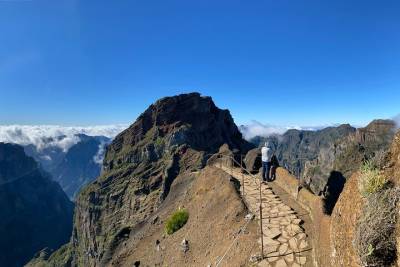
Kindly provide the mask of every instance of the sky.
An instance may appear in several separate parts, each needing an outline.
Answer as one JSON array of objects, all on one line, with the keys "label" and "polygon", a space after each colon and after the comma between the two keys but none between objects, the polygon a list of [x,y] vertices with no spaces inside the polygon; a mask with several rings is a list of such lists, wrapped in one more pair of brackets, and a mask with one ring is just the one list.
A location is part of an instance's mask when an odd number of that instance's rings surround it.
[{"label": "sky", "polygon": [[237,124],[245,124],[254,120],[265,124],[310,126],[343,123],[364,125],[375,118],[391,118],[400,113],[400,0],[373,1],[366,0],[308,1],[265,0],[261,1],[214,1],[203,0],[123,1],[80,1],[0,0],[0,124],[23,124],[30,125],[47,124],[68,125],[130,124],[152,103],[161,97],[195,91],[211,96],[219,107],[230,110]]}]

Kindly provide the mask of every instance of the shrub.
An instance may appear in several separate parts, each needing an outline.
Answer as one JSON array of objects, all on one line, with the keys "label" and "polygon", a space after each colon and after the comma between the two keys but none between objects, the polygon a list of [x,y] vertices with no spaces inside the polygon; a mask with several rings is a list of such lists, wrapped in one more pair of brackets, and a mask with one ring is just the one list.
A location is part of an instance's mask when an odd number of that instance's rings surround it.
[{"label": "shrub", "polygon": [[367,197],[365,206],[363,207],[362,214],[357,224],[354,239],[354,246],[359,256],[363,266],[377,266],[381,267],[386,266],[390,266],[396,260],[396,239],[395,232],[397,217],[397,213],[396,206],[400,198],[400,188],[385,188],[387,189],[372,194]]},{"label": "shrub", "polygon": [[177,211],[166,221],[165,230],[168,235],[170,235],[177,231],[185,225],[188,220],[189,216],[189,213],[184,209],[180,209]]},{"label": "shrub", "polygon": [[376,165],[371,161],[365,161],[362,165],[360,169],[361,173],[361,175],[359,179],[359,190],[361,194],[365,197],[369,195],[377,192],[383,189],[387,183],[388,181],[384,175],[382,175]]}]

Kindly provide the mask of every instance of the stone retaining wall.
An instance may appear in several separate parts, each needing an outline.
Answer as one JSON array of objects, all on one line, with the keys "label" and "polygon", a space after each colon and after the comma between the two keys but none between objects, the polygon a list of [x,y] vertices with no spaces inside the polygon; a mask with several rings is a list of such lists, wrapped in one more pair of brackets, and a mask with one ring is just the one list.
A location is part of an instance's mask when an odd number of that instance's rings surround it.
[{"label": "stone retaining wall", "polygon": [[309,191],[305,189],[298,190],[299,186],[298,179],[289,173],[286,169],[278,168],[277,171],[277,177],[274,183],[275,183],[293,197],[306,210],[310,213],[310,217],[313,223],[312,243],[313,251],[314,265],[320,267],[327,267],[331,266],[330,230],[331,217],[323,213],[323,203],[320,197],[313,194]]}]

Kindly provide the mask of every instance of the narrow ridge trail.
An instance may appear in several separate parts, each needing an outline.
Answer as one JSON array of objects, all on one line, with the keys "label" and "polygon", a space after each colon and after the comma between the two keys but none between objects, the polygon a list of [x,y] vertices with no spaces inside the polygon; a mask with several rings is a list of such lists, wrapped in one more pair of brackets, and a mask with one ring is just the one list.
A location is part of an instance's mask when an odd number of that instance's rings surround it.
[{"label": "narrow ridge trail", "polygon": [[[308,227],[303,228],[303,220],[299,217],[304,216],[285,203],[281,199],[273,190],[269,184],[261,184],[263,228],[264,250],[264,259],[257,265],[261,267],[293,267],[308,266],[312,267],[313,263],[309,237],[305,232],[305,228],[310,228]],[[215,166],[221,169],[242,183],[244,182],[244,195],[243,192],[243,184],[241,187],[241,194],[244,198],[250,210],[256,217],[260,224],[260,213],[259,209],[260,203],[260,196],[259,179],[255,179],[253,176],[242,173],[240,168],[221,166]],[[261,237],[259,241],[261,250]],[[282,194],[282,190],[276,190]]]}]

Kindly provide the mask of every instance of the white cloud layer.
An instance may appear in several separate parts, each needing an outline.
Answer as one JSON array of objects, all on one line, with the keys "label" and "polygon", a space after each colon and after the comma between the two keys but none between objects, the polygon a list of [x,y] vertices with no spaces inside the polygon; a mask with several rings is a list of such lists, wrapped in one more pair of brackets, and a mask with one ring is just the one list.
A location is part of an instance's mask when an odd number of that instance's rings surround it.
[{"label": "white cloud layer", "polygon": [[[0,142],[10,143],[14,143],[22,145],[27,145],[31,144],[35,145],[38,150],[41,150],[47,147],[54,146],[59,147],[64,151],[68,151],[69,148],[81,140],[75,134],[85,134],[89,136],[105,136],[113,139],[117,134],[126,129],[128,125],[112,125],[90,126],[86,127],[72,126],[42,125],[31,126],[29,125],[0,125]],[[53,140],[49,142],[48,138],[52,138]],[[61,136],[65,136],[65,138],[57,138]]]},{"label": "white cloud layer", "polygon": [[255,120],[254,120],[249,123],[245,125],[240,126],[240,131],[242,132],[243,136],[246,140],[249,140],[257,136],[266,137],[273,135],[280,135],[284,133],[288,130],[290,129],[305,130],[318,130],[328,126],[315,126],[310,127],[294,126],[279,126],[261,123]]},{"label": "white cloud layer", "polygon": [[105,150],[107,143],[105,142],[101,142],[99,145],[98,150],[96,154],[93,158],[93,161],[98,164],[101,165],[102,165],[104,158],[105,154]]},{"label": "white cloud layer", "polygon": [[395,121],[397,128],[400,128],[400,114],[396,116],[392,119]]}]

